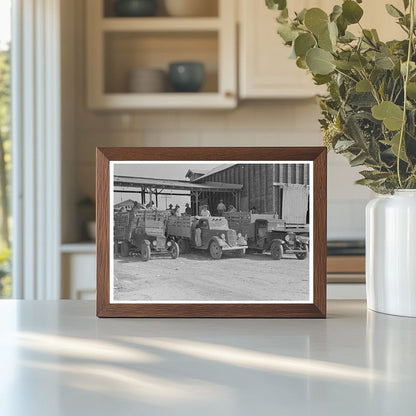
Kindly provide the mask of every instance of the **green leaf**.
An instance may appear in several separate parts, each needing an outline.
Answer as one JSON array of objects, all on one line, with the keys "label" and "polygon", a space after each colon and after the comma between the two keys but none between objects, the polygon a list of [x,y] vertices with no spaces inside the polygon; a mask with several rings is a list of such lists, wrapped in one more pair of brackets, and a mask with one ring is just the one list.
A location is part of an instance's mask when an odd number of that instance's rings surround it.
[{"label": "green leaf", "polygon": [[359,70],[362,70],[368,63],[368,61],[362,56],[358,54],[355,54],[351,56],[349,61],[351,65],[355,68]]},{"label": "green leaf", "polygon": [[342,14],[341,16],[339,16],[336,22],[338,29],[339,33],[341,37],[345,35],[347,27],[348,27],[348,23]]},{"label": "green leaf", "polygon": [[385,7],[388,13],[392,16],[397,18],[402,17],[405,15],[398,9],[394,6],[390,4],[386,4]]},{"label": "green leaf", "polygon": [[342,14],[342,7],[338,5],[335,5],[331,14],[329,15],[330,19],[331,22],[335,22]]},{"label": "green leaf", "polygon": [[405,10],[409,7],[409,0],[403,0],[403,2]]},{"label": "green leaf", "polygon": [[349,24],[353,24],[358,23],[363,15],[363,10],[355,1],[349,0],[345,0],[342,6],[343,11],[342,15]]},{"label": "green leaf", "polygon": [[316,74],[322,75],[326,75],[334,71],[335,67],[336,66],[332,63],[333,59],[333,55],[331,53],[319,48],[313,48],[308,51],[306,55],[306,62],[310,71],[315,75]]},{"label": "green leaf", "polygon": [[354,158],[350,160],[350,165],[351,167],[355,167],[361,165],[366,161],[367,157],[368,156],[364,153],[366,152],[361,152],[359,155]]},{"label": "green leaf", "polygon": [[[391,141],[383,140],[381,142],[391,147],[391,150],[396,157],[398,157],[400,140],[400,132],[399,132],[395,135],[394,135]],[[406,162],[408,162],[408,158],[406,154],[405,147],[405,140],[403,140],[402,145],[400,149],[400,159]]]},{"label": "green leaf", "polygon": [[415,100],[416,100],[416,82],[411,82],[407,84],[407,94],[408,98]]},{"label": "green leaf", "polygon": [[403,111],[400,106],[397,105],[390,101],[384,101],[379,104],[372,107],[372,114],[375,119],[383,121],[386,128],[393,131],[400,130],[402,125]]},{"label": "green leaf", "polygon": [[[356,39],[356,36],[350,32],[349,31],[345,31],[344,35],[339,38],[338,41],[342,43],[348,43]],[[339,28],[337,24],[337,28],[339,31]]]},{"label": "green leaf", "polygon": [[379,42],[380,40],[376,29],[371,29],[371,31],[373,38],[376,42]]},{"label": "green leaf", "polygon": [[319,34],[318,37],[318,43],[320,48],[325,50],[329,52],[333,52],[334,50],[334,45],[331,39],[328,27],[327,28],[327,29]]},{"label": "green leaf", "polygon": [[297,20],[302,23],[304,22],[305,15],[307,10],[306,8],[305,8],[300,11],[302,12],[297,13],[296,16]]},{"label": "green leaf", "polygon": [[334,147],[334,151],[339,153],[344,152],[349,149],[349,148],[355,144],[353,141],[347,140],[338,140],[335,145]]},{"label": "green leaf", "polygon": [[331,76],[327,74],[328,75],[323,75],[315,74],[313,77],[313,79],[316,85],[323,85],[329,83],[331,80]]},{"label": "green leaf", "polygon": [[353,67],[352,66],[350,63],[350,62],[342,60],[333,60],[332,63],[338,68],[342,70],[349,70]]},{"label": "green leaf", "polygon": [[371,92],[371,84],[368,80],[364,79],[363,79],[356,84],[356,91],[360,93],[363,92]]},{"label": "green leaf", "polygon": [[298,32],[292,29],[291,25],[284,23],[286,24],[280,24],[277,31],[278,33],[287,44],[290,44],[290,42],[294,41],[298,35]]},{"label": "green leaf", "polygon": [[386,70],[393,70],[394,68],[395,63],[392,58],[393,57],[379,56],[375,58],[375,64],[378,68]]},{"label": "green leaf", "polygon": [[363,171],[359,172],[364,178],[368,179],[377,180],[384,179],[390,176],[392,174],[389,172],[382,172],[374,170],[366,170],[368,171]]},{"label": "green leaf", "polygon": [[309,30],[316,35],[318,35],[326,30],[327,30],[328,16],[322,9],[318,8],[312,8],[307,10],[305,14],[304,23]]},{"label": "green leaf", "polygon": [[303,57],[299,57],[296,59],[296,63],[297,67],[301,68],[302,69],[308,69],[305,58]]},{"label": "green leaf", "polygon": [[265,3],[268,8],[272,10],[282,10],[286,8],[287,6],[287,1],[285,0],[265,0]]},{"label": "green leaf", "polygon": [[300,57],[304,58],[305,57],[307,52],[316,45],[316,42],[314,38],[311,34],[307,33],[301,33],[296,39],[294,43],[294,49],[297,56]]}]

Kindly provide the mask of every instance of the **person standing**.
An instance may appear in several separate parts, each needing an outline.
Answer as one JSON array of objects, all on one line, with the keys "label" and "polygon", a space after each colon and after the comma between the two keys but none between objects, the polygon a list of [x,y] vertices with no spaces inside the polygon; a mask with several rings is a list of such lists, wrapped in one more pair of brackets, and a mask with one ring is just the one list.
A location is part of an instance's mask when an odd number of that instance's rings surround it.
[{"label": "person standing", "polygon": [[188,202],[187,204],[186,202],[185,207],[185,215],[191,216],[192,214],[192,210]]},{"label": "person standing", "polygon": [[203,217],[210,217],[211,215],[209,210],[208,209],[207,205],[203,205],[201,210],[201,214],[199,214]]},{"label": "person standing", "polygon": [[223,201],[224,200],[220,200],[217,206],[218,217],[219,216],[223,216],[224,212],[226,211],[226,207]]}]

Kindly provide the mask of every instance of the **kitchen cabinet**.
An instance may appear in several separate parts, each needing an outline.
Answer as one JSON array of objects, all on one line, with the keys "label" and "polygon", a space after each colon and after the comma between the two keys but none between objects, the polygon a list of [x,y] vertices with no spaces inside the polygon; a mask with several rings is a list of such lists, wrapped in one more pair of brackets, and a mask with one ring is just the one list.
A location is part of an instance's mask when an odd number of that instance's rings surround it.
[{"label": "kitchen cabinet", "polygon": [[61,296],[63,299],[82,300],[95,300],[96,284],[96,266],[95,243],[78,243],[76,244],[63,244],[61,247],[61,262],[62,270],[61,285],[62,291]]},{"label": "kitchen cabinet", "polygon": [[[218,109],[235,107],[237,103],[236,6],[234,0],[210,0],[218,3],[217,16],[205,17],[171,17],[163,14],[153,17],[115,17],[106,0],[88,0],[87,5],[87,100],[89,109],[114,109],[205,108]],[[127,79],[130,71],[141,68],[161,69],[167,71],[169,63],[176,61],[198,61],[204,63],[206,74],[205,82],[200,92],[190,93],[177,93],[167,87],[166,92],[154,93],[129,93]]]},{"label": "kitchen cabinet", "polygon": [[[325,92],[325,88],[314,85],[310,74],[296,66],[295,61],[289,58],[292,50],[283,44],[282,40],[277,34],[276,11],[268,10],[263,1],[243,0],[238,0],[239,17],[239,94],[241,99],[277,99],[308,98]],[[403,38],[404,33],[394,22],[394,18],[388,15],[383,4],[376,0],[367,0],[361,4],[364,10],[362,25],[369,28],[376,28],[382,41],[394,38]],[[329,0],[301,0],[288,4],[291,11],[299,11],[304,8],[319,7],[327,12],[331,11],[334,4],[341,4],[341,1],[336,2]],[[394,0],[390,2],[402,10],[402,0]],[[358,33],[360,27],[356,25],[348,28],[353,32]]]},{"label": "kitchen cabinet", "polygon": [[[312,97],[322,92],[322,88],[315,86],[310,75],[304,70],[297,67],[294,60],[289,58],[291,51],[283,42],[277,34],[277,24],[275,20],[276,12],[267,9],[263,1],[239,0],[239,18],[240,22],[239,29],[239,94],[242,99],[283,99]],[[305,7],[319,7],[324,8],[328,0],[323,1],[315,0],[301,0],[296,2],[296,10],[300,10]]]}]

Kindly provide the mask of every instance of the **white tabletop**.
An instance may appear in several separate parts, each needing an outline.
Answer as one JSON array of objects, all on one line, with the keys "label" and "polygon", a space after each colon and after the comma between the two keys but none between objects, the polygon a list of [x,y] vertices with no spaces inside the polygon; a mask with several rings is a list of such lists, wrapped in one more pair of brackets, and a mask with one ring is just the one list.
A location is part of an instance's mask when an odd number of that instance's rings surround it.
[{"label": "white tabletop", "polygon": [[77,301],[36,302],[22,301],[0,301],[0,415],[8,416],[121,415],[228,415],[401,415],[416,415],[416,319],[395,317],[367,311],[364,303],[359,301],[329,301],[327,320],[168,319],[99,319],[95,317],[95,302]]}]

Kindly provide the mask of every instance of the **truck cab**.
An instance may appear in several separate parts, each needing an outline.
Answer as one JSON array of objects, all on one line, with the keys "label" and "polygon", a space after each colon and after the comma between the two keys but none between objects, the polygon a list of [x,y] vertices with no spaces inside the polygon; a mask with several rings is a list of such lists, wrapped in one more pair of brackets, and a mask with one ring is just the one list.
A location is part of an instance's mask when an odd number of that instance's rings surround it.
[{"label": "truck cab", "polygon": [[[200,249],[205,249],[209,250],[211,256],[215,259],[219,259],[224,251],[232,251],[244,256],[247,245],[246,240],[234,230],[230,229],[228,225],[228,221],[223,217],[195,217],[192,228],[193,242],[194,247]],[[197,236],[199,232],[201,236]]]},{"label": "truck cab", "polygon": [[272,258],[278,260],[282,258],[283,254],[295,254],[297,258],[301,260],[306,258],[308,251],[309,237],[299,235],[292,230],[288,229],[283,221],[278,220],[260,219],[256,219],[254,223],[254,238],[249,241],[249,247],[261,251],[270,251]]}]

